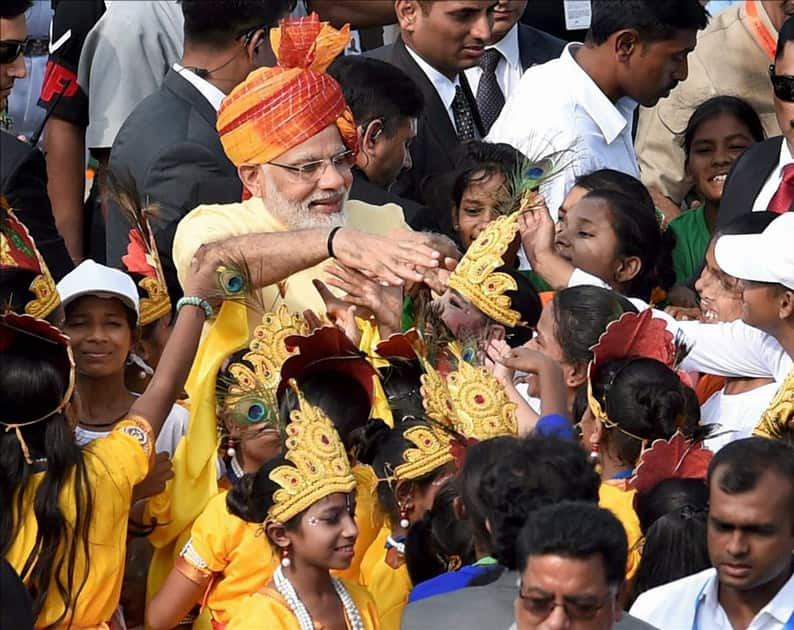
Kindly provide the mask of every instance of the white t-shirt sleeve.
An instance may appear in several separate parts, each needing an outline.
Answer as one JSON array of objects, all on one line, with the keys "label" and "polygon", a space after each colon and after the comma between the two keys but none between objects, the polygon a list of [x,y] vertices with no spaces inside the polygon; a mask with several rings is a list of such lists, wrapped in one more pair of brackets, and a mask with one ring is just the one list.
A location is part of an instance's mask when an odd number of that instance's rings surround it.
[{"label": "white t-shirt sleeve", "polygon": [[172,458],[181,439],[186,433],[188,425],[189,413],[185,408],[177,404],[174,404],[162,427],[161,431],[157,438],[155,448],[156,452],[168,452],[170,458]]},{"label": "white t-shirt sleeve", "polygon": [[792,368],[792,360],[778,342],[768,334],[741,321],[711,324],[694,321],[677,322],[678,329],[682,331],[691,345],[691,351],[680,366],[687,371],[696,371],[730,377],[773,378],[780,383]]}]

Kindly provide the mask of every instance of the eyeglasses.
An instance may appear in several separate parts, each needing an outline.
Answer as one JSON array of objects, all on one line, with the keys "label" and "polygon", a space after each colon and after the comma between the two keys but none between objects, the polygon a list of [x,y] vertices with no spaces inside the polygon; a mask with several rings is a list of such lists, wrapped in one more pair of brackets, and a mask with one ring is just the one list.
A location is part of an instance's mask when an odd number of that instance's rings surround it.
[{"label": "eyeglasses", "polygon": [[329,163],[340,173],[345,174],[349,172],[355,163],[356,153],[352,150],[346,150],[326,159],[319,160],[293,165],[280,164],[273,162],[269,162],[268,164],[287,170],[294,174],[303,182],[316,182],[323,174]]},{"label": "eyeglasses", "polygon": [[519,591],[519,597],[522,601],[524,609],[531,615],[539,619],[546,619],[559,605],[563,608],[567,616],[572,620],[589,620],[594,618],[616,594],[611,590],[599,601],[582,601],[563,597],[563,602],[557,602],[555,595],[541,596],[528,595],[523,592],[523,584]]},{"label": "eyeglasses", "polygon": [[787,102],[794,102],[794,76],[788,75],[779,75],[775,74],[775,65],[772,63],[769,67],[769,74],[775,96],[777,99]]},{"label": "eyeglasses", "polygon": [[24,51],[27,44],[27,40],[0,40],[0,64],[9,64],[14,62]]}]

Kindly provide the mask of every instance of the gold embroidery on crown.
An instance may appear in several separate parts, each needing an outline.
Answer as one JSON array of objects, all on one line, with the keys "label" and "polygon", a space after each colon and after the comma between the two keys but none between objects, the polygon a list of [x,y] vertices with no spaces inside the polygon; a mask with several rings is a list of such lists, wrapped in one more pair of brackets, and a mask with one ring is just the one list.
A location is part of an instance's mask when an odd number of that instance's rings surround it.
[{"label": "gold embroidery on crown", "polygon": [[494,271],[505,264],[503,257],[514,240],[518,230],[518,222],[519,211],[493,220],[472,244],[449,277],[448,286],[457,291],[488,317],[506,326],[513,327],[523,323],[519,312],[511,308],[513,302],[504,292],[517,290],[517,282],[510,275]]},{"label": "gold embroidery on crown", "polygon": [[290,384],[298,396],[299,408],[290,413],[290,422],[286,427],[285,457],[293,465],[282,465],[270,472],[269,478],[281,487],[274,494],[274,502],[269,512],[269,520],[285,523],[308,508],[318,500],[337,492],[349,493],[355,488],[356,484],[345,449],[333,425],[323,411],[307,403],[293,380]]},{"label": "gold embroidery on crown", "polygon": [[455,430],[467,437],[483,440],[499,436],[517,435],[516,404],[510,401],[502,385],[488,371],[485,367],[476,367],[465,361],[457,344],[453,343],[449,347],[450,352],[458,359],[458,369],[448,375],[446,384],[455,414],[454,416]]},{"label": "gold embroidery on crown", "polygon": [[156,243],[152,237],[145,259],[155,272],[155,276],[146,276],[137,283],[146,293],[147,297],[140,299],[140,326],[145,326],[171,313],[171,303]]},{"label": "gold embroidery on crown", "polygon": [[414,444],[415,448],[407,448],[403,455],[404,463],[395,467],[394,474],[398,480],[404,480],[417,479],[431,472],[441,466],[453,460],[450,448],[450,437],[444,430],[431,423],[427,426],[413,426],[403,431],[403,437],[408,441]]},{"label": "gold embroidery on crown", "polygon": [[37,298],[27,303],[25,307],[25,313],[37,318],[44,319],[54,311],[60,304],[60,297],[55,283],[44,261],[38,252],[37,253],[41,267],[41,274],[35,277],[30,286],[30,290]]},{"label": "gold embroidery on crown", "polygon": [[794,438],[794,369],[792,369],[763,414],[760,421],[753,431],[753,436],[775,439]]}]

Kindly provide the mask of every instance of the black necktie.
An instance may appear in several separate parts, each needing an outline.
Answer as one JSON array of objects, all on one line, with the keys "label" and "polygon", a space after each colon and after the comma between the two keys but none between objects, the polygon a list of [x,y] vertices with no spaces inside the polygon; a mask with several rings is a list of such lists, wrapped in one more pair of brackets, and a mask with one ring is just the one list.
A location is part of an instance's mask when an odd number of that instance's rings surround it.
[{"label": "black necktie", "polygon": [[452,104],[453,115],[458,139],[462,142],[477,139],[477,131],[471,107],[462,88],[458,84]]},{"label": "black necktie", "polygon": [[482,74],[477,89],[476,100],[486,135],[498,117],[505,103],[505,97],[498,83],[496,76],[496,69],[503,55],[497,50],[492,48],[484,51],[479,61],[479,65],[482,70]]}]

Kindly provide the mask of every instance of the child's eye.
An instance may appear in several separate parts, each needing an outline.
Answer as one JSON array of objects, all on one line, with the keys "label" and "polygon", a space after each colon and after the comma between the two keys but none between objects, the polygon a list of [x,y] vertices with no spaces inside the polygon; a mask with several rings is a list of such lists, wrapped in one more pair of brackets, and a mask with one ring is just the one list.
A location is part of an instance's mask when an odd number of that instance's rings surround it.
[{"label": "child's eye", "polygon": [[578,231],[577,234],[579,237],[584,238],[589,238],[593,236],[591,233],[586,232],[582,231]]},{"label": "child's eye", "polygon": [[465,208],[464,211],[467,215],[472,216],[477,216],[479,215],[484,211],[480,208]]}]

